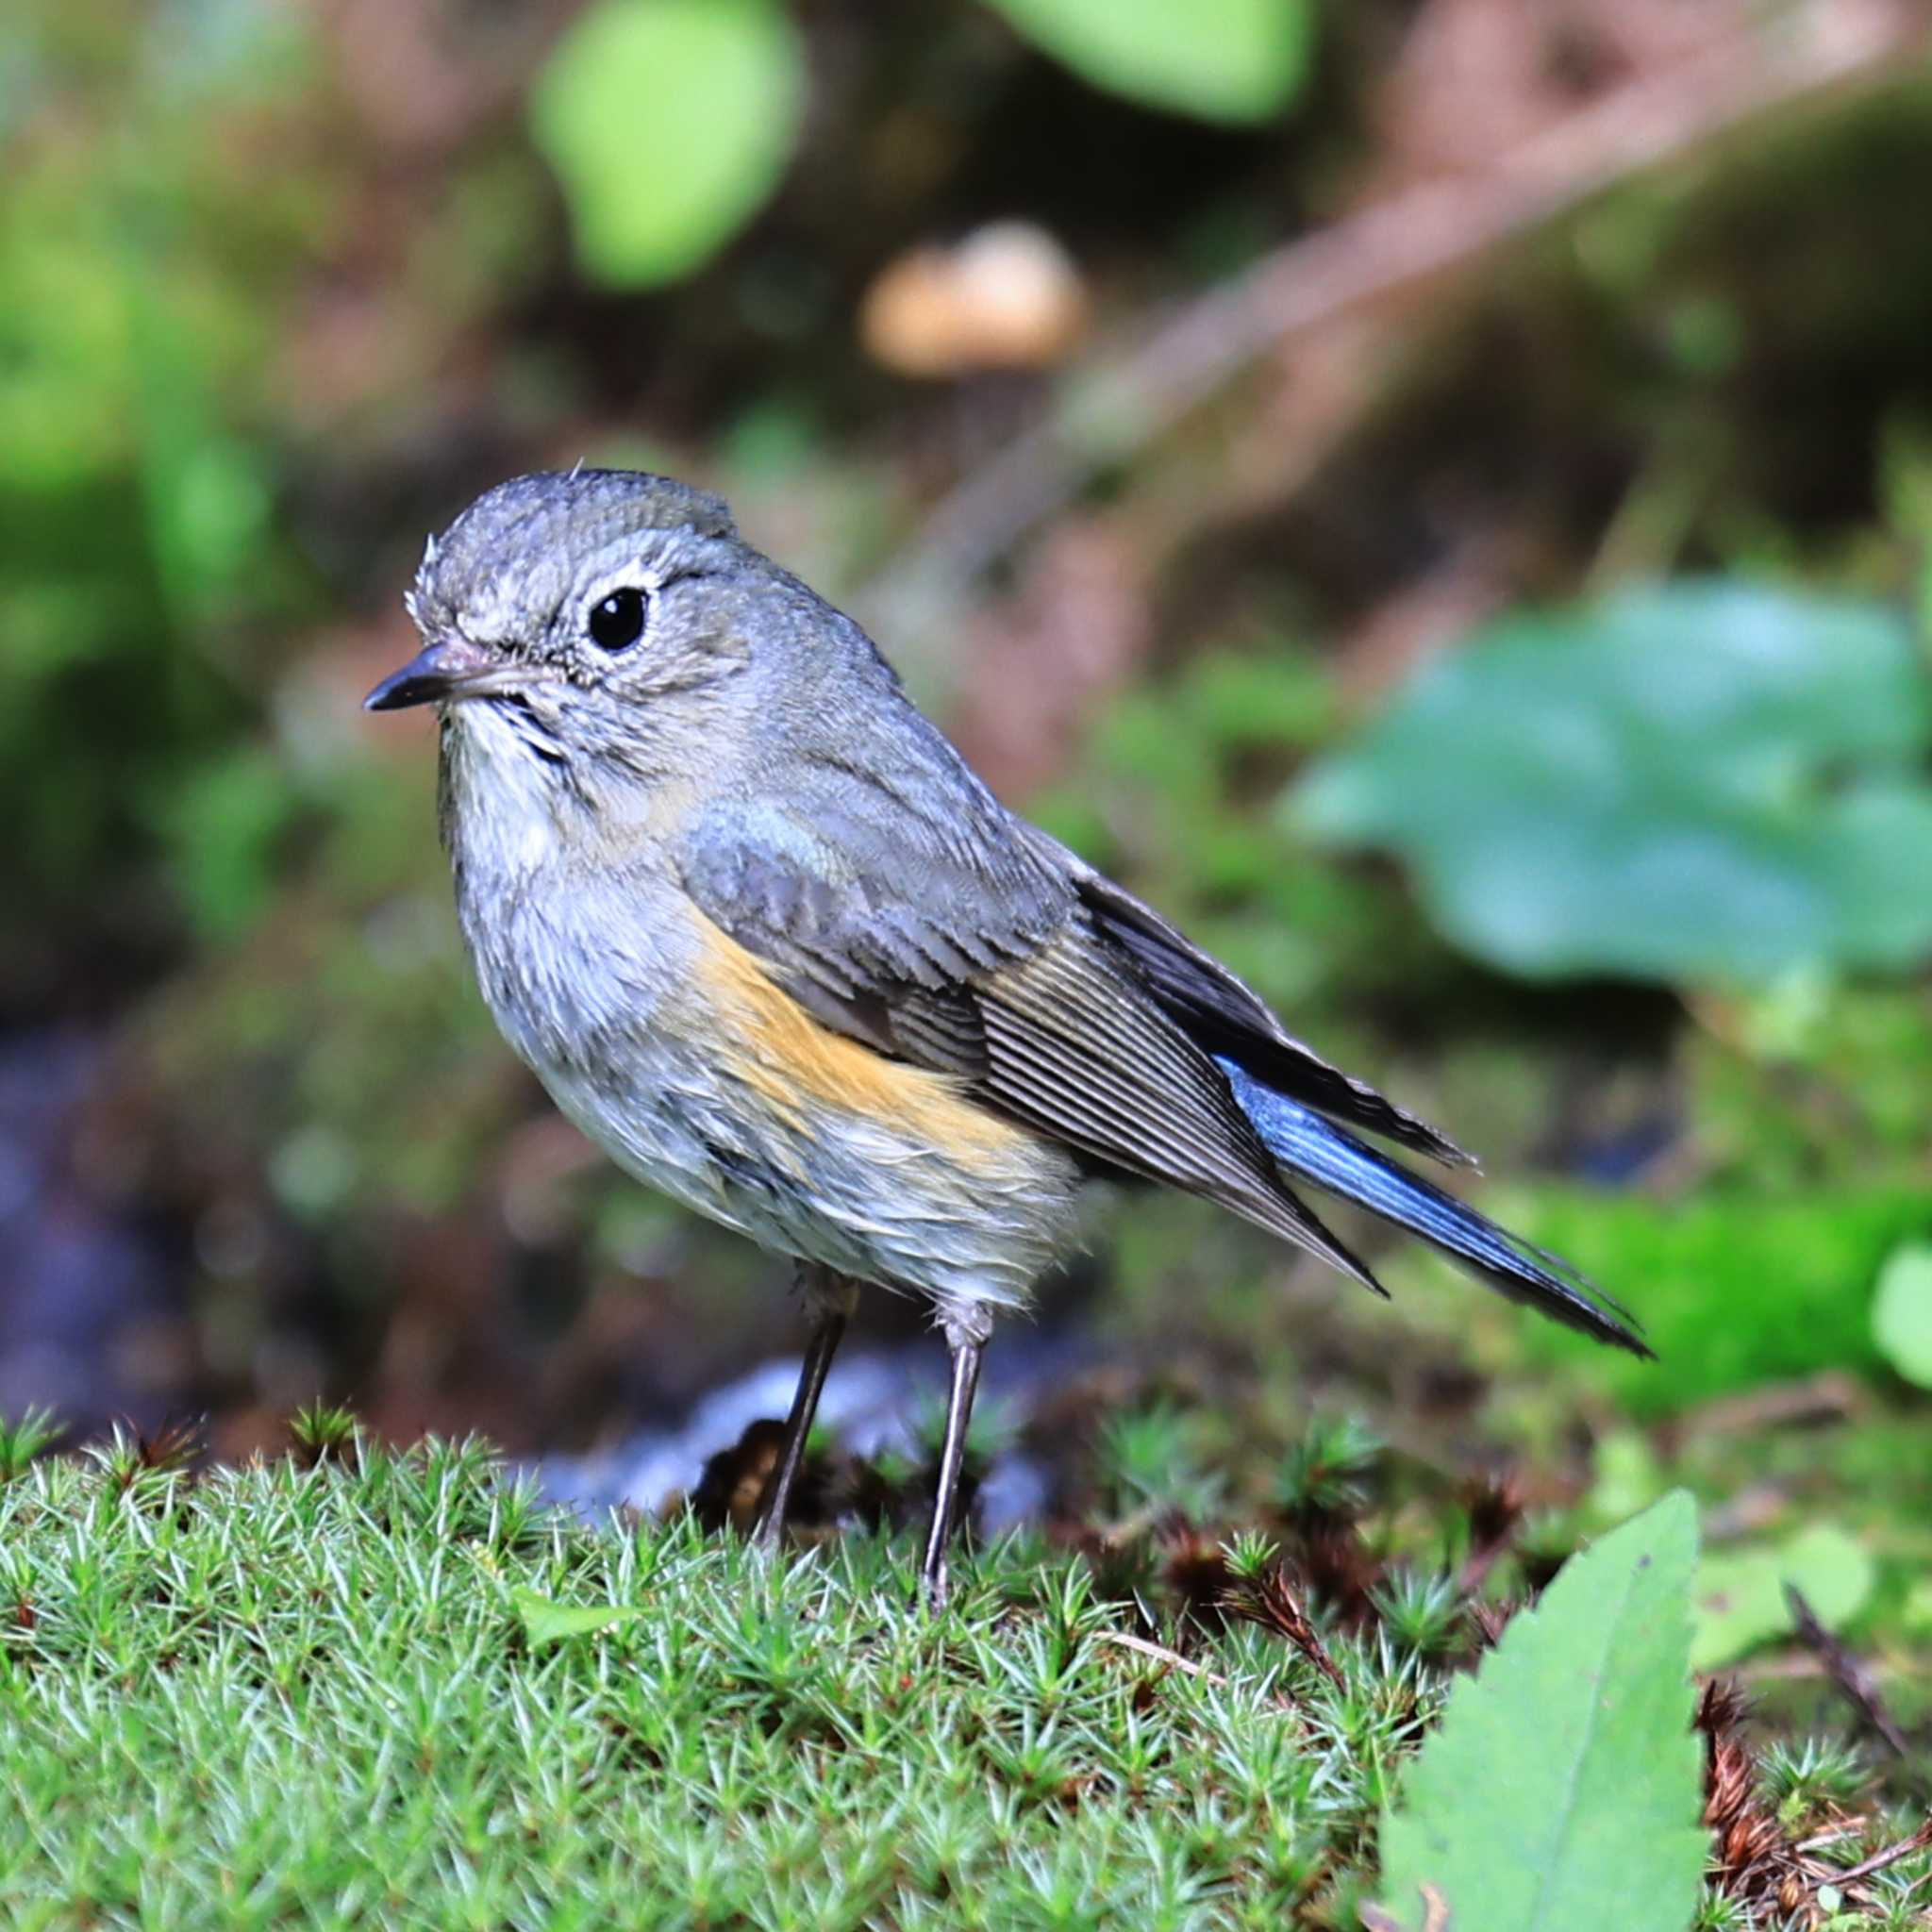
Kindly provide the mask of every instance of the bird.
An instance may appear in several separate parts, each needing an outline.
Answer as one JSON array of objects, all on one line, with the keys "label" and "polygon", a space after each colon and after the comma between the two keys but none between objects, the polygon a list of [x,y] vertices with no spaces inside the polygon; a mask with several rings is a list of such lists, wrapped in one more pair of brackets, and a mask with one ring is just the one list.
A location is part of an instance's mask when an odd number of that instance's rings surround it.
[{"label": "bird", "polygon": [[810,1340],[754,1537],[777,1548],[824,1382],[863,1285],[924,1298],[950,1352],[946,1417],[918,1589],[932,1607],[945,1604],[968,1421],[995,1316],[1022,1308],[1079,1246],[1095,1183],[1158,1184],[1211,1201],[1382,1294],[1374,1272],[1318,1218],[1307,1190],[1354,1203],[1442,1252],[1489,1288],[1608,1344],[1648,1357],[1635,1318],[1565,1261],[1500,1227],[1407,1160],[1474,1166],[1453,1141],[1293,1036],[1259,995],[1160,913],[994,797],[857,623],[746,541],[721,498],[660,475],[581,467],[523,475],[489,490],[427,543],[406,605],[423,647],[364,700],[376,712],[433,704],[439,715],[439,820],[465,946],[497,1026],[568,1118],[629,1174],[796,1264]]}]

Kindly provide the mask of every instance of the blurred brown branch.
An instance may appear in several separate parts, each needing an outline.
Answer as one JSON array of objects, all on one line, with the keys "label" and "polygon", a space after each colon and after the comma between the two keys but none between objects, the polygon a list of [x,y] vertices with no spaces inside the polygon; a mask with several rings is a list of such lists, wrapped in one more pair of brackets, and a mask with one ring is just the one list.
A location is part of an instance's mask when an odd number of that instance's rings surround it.
[{"label": "blurred brown branch", "polygon": [[1783,1589],[1800,1641],[1823,1662],[1828,1676],[1857,1714],[1862,1724],[1881,1739],[1894,1756],[1909,1764],[1913,1757],[1911,1746],[1887,1707],[1874,1674],[1825,1627],[1800,1589],[1787,1580]]},{"label": "blurred brown branch", "polygon": [[1904,60],[1924,55],[1932,21],[1924,0],[1813,0],[1767,23],[1743,12],[1734,33],[1609,92],[1477,168],[1391,192],[1322,230],[1287,243],[1164,321],[1136,343],[1073,371],[1047,415],[958,485],[932,511],[920,537],[863,594],[865,610],[886,635],[908,633],[1074,498],[1099,471],[1145,447],[1283,341],[1359,313],[1536,229],[1626,178],[1679,159],[1759,116],[1895,78]]}]

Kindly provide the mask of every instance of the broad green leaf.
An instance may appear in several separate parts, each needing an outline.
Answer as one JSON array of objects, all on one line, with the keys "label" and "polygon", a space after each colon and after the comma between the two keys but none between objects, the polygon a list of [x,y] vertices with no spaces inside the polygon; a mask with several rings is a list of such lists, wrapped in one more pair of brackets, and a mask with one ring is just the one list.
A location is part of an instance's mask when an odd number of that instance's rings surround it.
[{"label": "broad green leaf", "polygon": [[755,213],[776,184],[792,149],[802,108],[804,62],[795,32],[776,0],[600,0],[566,34],[537,78],[529,104],[532,134],[563,185],[579,257],[591,275],[617,286],[643,286],[672,281],[699,266]]},{"label": "broad green leaf", "polygon": [[1932,1244],[1919,1242],[1899,1249],[1887,1261],[1881,1273],[1873,1307],[1873,1331],[1877,1347],[1900,1375],[1920,1387],[1932,1389]]},{"label": "broad green leaf", "polygon": [[1706,1672],[1731,1661],[1766,1641],[1789,1632],[1793,1624],[1784,1585],[1796,1586],[1827,1629],[1841,1626],[1863,1607],[1876,1581],[1873,1558],[1854,1538],[1834,1524],[1819,1523],[1805,1528],[1780,1548],[1723,1551],[1707,1556],[1699,1566],[1695,1592],[1695,1626],[1691,1648],[1692,1668]]},{"label": "broad green leaf", "polygon": [[1018,31],[1094,85],[1142,103],[1210,120],[1240,123],[1264,120],[1282,111],[1299,92],[1307,69],[1315,17],[1307,0],[990,0]]},{"label": "broad green leaf", "polygon": [[1527,976],[1611,972],[1640,978],[1763,981],[1798,967],[1905,967],[1932,954],[1932,793],[1923,773],[1932,728],[1932,687],[1903,619],[1886,608],[1712,580],[1632,591],[1590,609],[1508,620],[1423,672],[1353,746],[1317,766],[1292,797],[1291,810],[1305,830],[1341,841],[1391,847],[1408,860],[1434,922],[1472,953]]},{"label": "broad green leaf", "polygon": [[1572,1932],[1578,1926],[1615,1926],[1619,1932],[1684,1932],[1693,1913],[1707,1841],[1697,1822],[1701,1804],[1700,1748],[1690,1730],[1690,1590],[1696,1551],[1696,1513],[1688,1493],[1678,1490],[1566,1564],[1535,1610],[1517,1616],[1475,1678],[1457,1684],[1440,1728],[1426,1740],[1405,1779],[1399,1806],[1381,1824],[1382,1910],[1396,1926],[1422,1928],[1438,1900],[1457,1932]]},{"label": "broad green leaf", "polygon": [[633,1620],[642,1613],[637,1607],[607,1604],[580,1607],[564,1606],[527,1589],[518,1589],[512,1592],[513,1604],[524,1629],[525,1640],[532,1650],[541,1649],[571,1639],[591,1635]]}]

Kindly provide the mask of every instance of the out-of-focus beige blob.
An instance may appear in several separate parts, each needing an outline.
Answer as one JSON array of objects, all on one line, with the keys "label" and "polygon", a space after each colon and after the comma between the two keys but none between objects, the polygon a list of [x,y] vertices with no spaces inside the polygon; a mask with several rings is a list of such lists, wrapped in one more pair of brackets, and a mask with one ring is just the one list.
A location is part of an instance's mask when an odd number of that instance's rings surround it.
[{"label": "out-of-focus beige blob", "polygon": [[901,256],[884,269],[868,289],[859,310],[861,342],[873,358],[899,375],[942,378],[976,370],[1041,368],[1060,360],[1077,341],[1087,323],[1088,300],[1078,271],[1061,244],[1039,225],[1020,221],[1003,221],[981,227],[951,246],[923,245]]}]

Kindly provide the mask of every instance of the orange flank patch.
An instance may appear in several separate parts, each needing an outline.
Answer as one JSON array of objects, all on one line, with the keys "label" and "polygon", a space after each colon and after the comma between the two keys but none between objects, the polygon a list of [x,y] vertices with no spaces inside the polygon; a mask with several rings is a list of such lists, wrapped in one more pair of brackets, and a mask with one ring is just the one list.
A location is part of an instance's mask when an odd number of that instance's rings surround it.
[{"label": "orange flank patch", "polygon": [[824,1025],[772,979],[760,960],[700,913],[696,918],[707,958],[708,988],[723,1024],[720,1045],[732,1074],[800,1126],[809,1130],[813,1115],[827,1109],[866,1118],[975,1166],[1030,1153],[1034,1138],[970,1100],[954,1077],[894,1060]]}]

